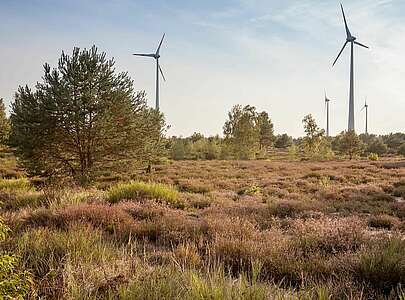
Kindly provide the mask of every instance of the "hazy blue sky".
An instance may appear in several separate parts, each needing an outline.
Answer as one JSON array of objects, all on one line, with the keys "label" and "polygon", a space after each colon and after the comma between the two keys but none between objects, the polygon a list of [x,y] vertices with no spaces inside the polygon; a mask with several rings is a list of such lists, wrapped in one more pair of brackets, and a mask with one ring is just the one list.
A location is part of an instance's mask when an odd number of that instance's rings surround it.
[{"label": "hazy blue sky", "polygon": [[[161,107],[171,127],[169,134],[188,135],[196,131],[206,134],[221,133],[227,113],[234,104],[250,104],[269,112],[275,124],[276,133],[285,132],[295,136],[303,134],[301,120],[305,114],[312,113],[321,125],[325,126],[324,88],[331,99],[331,130],[334,135],[347,127],[349,68],[349,50],[344,52],[340,62],[332,70],[331,65],[346,38],[338,1],[326,0],[208,0],[201,1],[179,0],[71,0],[67,1],[49,0],[0,0],[0,56],[0,94],[9,104],[18,85],[33,84],[41,78],[43,62],[55,65],[62,50],[70,52],[74,46],[89,48],[94,44],[115,58],[118,70],[125,70],[134,78],[137,89],[147,91],[150,105],[154,105],[154,60],[130,56],[134,52],[154,51],[163,32],[167,33],[167,40],[162,49],[162,66],[168,81],[161,86]],[[362,42],[370,46],[371,50],[357,48],[355,53],[356,67],[356,127],[359,132],[364,131],[364,115],[359,112],[367,95],[370,108],[370,130],[377,133],[405,131],[405,0],[345,0],[344,5],[352,33]]]}]

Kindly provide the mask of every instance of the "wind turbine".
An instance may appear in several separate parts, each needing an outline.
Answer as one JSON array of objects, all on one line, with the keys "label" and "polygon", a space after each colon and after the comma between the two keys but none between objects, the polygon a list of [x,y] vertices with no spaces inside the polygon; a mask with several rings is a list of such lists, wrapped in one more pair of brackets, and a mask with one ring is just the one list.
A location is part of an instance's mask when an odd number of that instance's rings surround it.
[{"label": "wind turbine", "polygon": [[368,135],[368,107],[369,107],[367,103],[367,97],[365,100],[365,104],[361,110],[362,112],[365,109],[366,118],[365,123],[366,121],[365,126],[365,134]]},{"label": "wind turbine", "polygon": [[346,36],[346,41],[339,53],[332,66],[334,66],[345,48],[348,43],[352,44],[351,45],[351,51],[350,74],[350,82],[349,103],[349,111],[348,130],[355,131],[354,112],[354,57],[354,44],[366,48],[370,48],[356,41],[356,37],[353,36],[349,30],[344,11],[342,3],[341,8],[343,16],[346,32],[347,38]]},{"label": "wind turbine", "polygon": [[160,55],[160,51],[163,41],[165,37],[165,34],[163,34],[163,36],[157,49],[155,53],[149,54],[132,54],[136,56],[149,57],[154,58],[156,61],[156,110],[159,110],[159,104],[160,106],[159,99],[159,80],[160,74],[165,82],[166,81],[165,77],[159,63]]},{"label": "wind turbine", "polygon": [[327,118],[327,127],[326,134],[328,138],[330,136],[329,117],[330,113],[329,115],[329,104],[331,100],[327,98],[327,95],[325,90],[325,100],[324,100],[325,102]]}]

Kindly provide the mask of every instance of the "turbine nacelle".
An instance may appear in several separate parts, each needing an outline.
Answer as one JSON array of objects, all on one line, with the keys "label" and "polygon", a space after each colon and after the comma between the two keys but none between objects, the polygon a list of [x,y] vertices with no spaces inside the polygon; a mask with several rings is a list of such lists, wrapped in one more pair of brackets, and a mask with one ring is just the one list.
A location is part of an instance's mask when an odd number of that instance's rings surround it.
[{"label": "turbine nacelle", "polygon": [[349,36],[351,37],[347,37],[346,41],[347,39],[347,42],[354,42],[357,38],[353,36]]},{"label": "turbine nacelle", "polygon": [[327,96],[326,89],[325,91],[325,103],[327,103],[331,101]]},{"label": "turbine nacelle", "polygon": [[362,109],[361,110],[362,112],[365,108],[366,110],[369,106],[366,101]]}]

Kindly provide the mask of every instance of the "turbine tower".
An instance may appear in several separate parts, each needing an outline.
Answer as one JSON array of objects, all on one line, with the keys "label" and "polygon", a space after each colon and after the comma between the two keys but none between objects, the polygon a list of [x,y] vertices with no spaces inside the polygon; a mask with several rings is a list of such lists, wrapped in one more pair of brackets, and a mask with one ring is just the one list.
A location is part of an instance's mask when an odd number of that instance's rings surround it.
[{"label": "turbine tower", "polygon": [[159,92],[159,80],[160,74],[165,82],[166,80],[160,65],[159,63],[160,55],[160,51],[163,41],[165,37],[165,34],[163,34],[163,36],[157,49],[155,53],[149,54],[134,54],[132,55],[146,57],[151,57],[155,59],[156,61],[156,110],[159,110],[160,105]]},{"label": "turbine tower", "polygon": [[326,134],[328,138],[330,135],[330,124],[329,115],[330,117],[329,111],[329,107],[330,99],[327,98],[327,95],[325,90],[325,101],[324,99],[326,108],[327,122],[327,127]]},{"label": "turbine tower", "polygon": [[368,107],[369,107],[367,103],[367,99],[366,97],[365,104],[362,109],[361,111],[363,111],[365,109],[366,118],[365,121],[365,134],[368,135]]},{"label": "turbine tower", "polygon": [[334,66],[345,48],[348,43],[350,43],[351,49],[350,75],[350,80],[349,103],[349,111],[348,130],[355,131],[354,112],[354,102],[355,98],[354,89],[354,44],[366,48],[370,48],[356,41],[356,37],[352,35],[348,27],[342,3],[341,8],[343,16],[346,32],[346,41],[339,53],[332,66]]}]

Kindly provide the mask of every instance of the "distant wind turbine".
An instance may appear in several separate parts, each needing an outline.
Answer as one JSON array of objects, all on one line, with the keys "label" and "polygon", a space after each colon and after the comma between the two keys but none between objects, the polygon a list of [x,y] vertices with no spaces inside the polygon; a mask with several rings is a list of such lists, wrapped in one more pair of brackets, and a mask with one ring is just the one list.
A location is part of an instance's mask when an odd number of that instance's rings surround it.
[{"label": "distant wind turbine", "polygon": [[326,108],[327,122],[327,127],[326,134],[328,138],[330,135],[330,125],[329,120],[330,122],[329,118],[330,114],[329,113],[329,104],[331,100],[327,97],[326,90],[325,93],[325,101],[324,99]]},{"label": "distant wind turbine", "polygon": [[367,99],[366,97],[365,104],[361,110],[361,111],[365,110],[366,117],[365,124],[365,134],[368,135],[368,107],[369,107],[367,103]]},{"label": "distant wind turbine", "polygon": [[165,82],[166,80],[160,65],[159,63],[160,55],[160,51],[163,41],[165,37],[165,34],[163,34],[163,36],[157,49],[155,53],[149,54],[134,54],[132,55],[146,57],[151,57],[155,59],[156,61],[156,110],[159,110],[160,105],[159,98],[159,80],[160,74]]},{"label": "distant wind turbine", "polygon": [[346,36],[346,41],[339,53],[333,64],[333,66],[334,66],[345,48],[348,43],[352,44],[351,45],[351,51],[350,74],[350,81],[349,104],[349,113],[348,130],[351,131],[349,130],[355,131],[354,112],[354,57],[354,44],[365,48],[369,48],[369,47],[356,41],[356,37],[353,36],[350,31],[348,27],[343,7],[341,3],[341,8],[345,25],[346,32],[347,38]]}]

